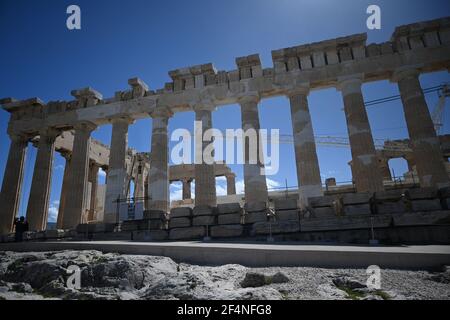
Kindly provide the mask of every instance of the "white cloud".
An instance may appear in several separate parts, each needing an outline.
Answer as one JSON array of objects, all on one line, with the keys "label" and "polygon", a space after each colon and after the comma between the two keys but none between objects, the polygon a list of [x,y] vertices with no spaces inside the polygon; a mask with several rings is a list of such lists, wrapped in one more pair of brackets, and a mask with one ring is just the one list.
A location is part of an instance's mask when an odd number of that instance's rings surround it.
[{"label": "white cloud", "polygon": [[48,210],[48,221],[51,222],[56,222],[57,220],[58,213],[59,209],[59,204],[60,204],[59,200],[55,200],[51,202],[51,203]]},{"label": "white cloud", "polygon": [[99,176],[102,177],[106,177],[106,172],[102,170],[99,170],[98,173]]},{"label": "white cloud", "polygon": [[53,168],[56,170],[64,170],[65,166],[61,164],[57,165]]}]

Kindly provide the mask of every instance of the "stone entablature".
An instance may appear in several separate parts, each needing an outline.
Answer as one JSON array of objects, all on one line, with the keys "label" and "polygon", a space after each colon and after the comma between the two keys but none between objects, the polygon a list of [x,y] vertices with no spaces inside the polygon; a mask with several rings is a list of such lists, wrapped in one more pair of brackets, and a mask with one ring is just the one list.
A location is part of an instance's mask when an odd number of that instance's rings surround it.
[{"label": "stone entablature", "polygon": [[258,55],[236,58],[237,70],[216,72],[212,64],[207,64],[174,70],[169,73],[173,81],[166,84],[164,89],[150,91],[143,81],[136,78],[130,79],[131,90],[117,93],[112,98],[102,99],[102,95],[90,88],[72,91],[76,101],[59,101],[46,104],[37,98],[18,101],[7,99],[0,101],[4,109],[11,113],[10,132],[25,132],[33,134],[43,127],[71,127],[77,122],[87,120],[99,125],[107,123],[111,119],[124,114],[134,119],[144,118],[161,105],[173,112],[192,111],[194,106],[206,98],[215,106],[237,103],[240,97],[251,94],[257,94],[262,97],[285,95],[287,91],[300,84],[308,84],[311,90],[315,90],[336,86],[339,78],[357,75],[362,77],[364,82],[390,79],[396,70],[407,67],[414,67],[421,73],[448,69],[450,65],[450,17],[408,25],[396,28],[391,40],[384,43],[366,45],[366,34],[360,34],[294,47],[272,51],[274,68],[262,68]]}]

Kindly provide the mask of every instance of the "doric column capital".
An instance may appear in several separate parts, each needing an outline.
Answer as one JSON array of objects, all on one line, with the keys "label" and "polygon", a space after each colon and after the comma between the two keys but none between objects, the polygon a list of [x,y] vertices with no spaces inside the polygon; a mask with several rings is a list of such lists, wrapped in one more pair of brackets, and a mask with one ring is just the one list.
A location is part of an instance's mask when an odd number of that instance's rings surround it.
[{"label": "doric column capital", "polygon": [[249,95],[245,95],[238,98],[237,100],[239,104],[244,105],[249,103],[253,103],[258,104],[261,98],[259,94],[247,94]]},{"label": "doric column capital", "polygon": [[15,143],[27,143],[31,140],[32,136],[29,135],[24,133],[9,133],[10,139]]},{"label": "doric column capital", "polygon": [[211,102],[199,101],[201,102],[196,103],[192,105],[192,110],[193,108],[194,112],[206,111],[213,112],[216,108],[216,106]]},{"label": "doric column capital", "polygon": [[297,95],[301,95],[308,96],[310,91],[310,88],[309,83],[304,83],[306,84],[299,85],[294,87],[286,92],[286,95],[290,98]]},{"label": "doric column capital", "polygon": [[87,121],[82,121],[84,122],[79,122],[74,125],[74,129],[78,131],[81,131],[89,134],[97,128],[97,125],[94,123]]},{"label": "doric column capital", "polygon": [[401,68],[394,71],[391,77],[390,81],[393,82],[398,82],[405,79],[412,78],[418,78],[419,74],[420,76],[420,72],[417,68],[409,67],[407,68]]},{"label": "doric column capital", "polygon": [[50,144],[54,143],[56,139],[61,133],[61,131],[54,128],[43,128],[39,130],[40,142],[46,142],[44,143]]},{"label": "doric column capital", "polygon": [[135,119],[132,118],[128,116],[124,115],[122,116],[120,116],[109,119],[109,122],[113,124],[120,123],[118,124],[130,125],[134,123]]},{"label": "doric column capital", "polygon": [[150,116],[153,118],[165,118],[167,119],[173,116],[173,112],[167,107],[157,106],[154,110],[150,112]]},{"label": "doric column capital", "polygon": [[340,91],[345,95],[353,93],[360,92],[363,80],[363,75],[351,75],[353,76],[340,77],[337,79],[337,83],[336,88]]}]

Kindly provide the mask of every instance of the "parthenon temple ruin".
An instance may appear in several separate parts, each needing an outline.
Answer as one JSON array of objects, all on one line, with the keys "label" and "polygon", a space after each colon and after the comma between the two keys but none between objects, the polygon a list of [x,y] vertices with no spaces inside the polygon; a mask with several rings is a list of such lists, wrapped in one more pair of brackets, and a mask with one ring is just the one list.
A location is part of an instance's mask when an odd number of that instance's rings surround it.
[{"label": "parthenon temple ruin", "polygon": [[[59,152],[66,160],[57,225],[56,237],[77,230],[80,237],[83,233],[127,235],[134,239],[172,240],[200,238],[206,236],[217,238],[269,234],[293,234],[302,239],[320,239],[325,231],[377,228],[429,226],[437,241],[450,241],[449,224],[444,227],[439,223],[450,217],[450,136],[437,136],[419,79],[420,74],[450,70],[450,17],[397,27],[390,40],[382,43],[366,44],[367,35],[363,33],[272,51],[273,67],[263,68],[258,54],[236,58],[236,70],[218,72],[211,63],[182,68],[168,72],[172,80],[160,89],[152,90],[139,78],[128,79],[129,89],[117,92],[109,99],[90,87],[71,91],[74,100],[44,102],[38,98],[19,100],[5,98],[0,101],[3,109],[10,113],[8,132],[11,142],[1,193],[0,234],[11,233],[20,203],[25,166],[24,159],[30,141],[38,148],[26,214],[31,230],[48,237],[50,232],[46,233],[54,153]],[[224,163],[169,165],[169,147],[168,124],[174,113],[192,112],[205,130],[213,127],[212,114],[218,107],[231,104],[240,104],[242,129],[260,129],[258,106],[261,99],[284,95],[289,98],[292,124],[298,187],[296,194],[271,193],[261,172],[263,162],[251,163],[246,159],[243,166],[245,190],[243,195],[236,195],[235,173]],[[335,87],[342,95],[352,159],[351,166],[353,185],[346,189],[322,184],[313,126],[308,105],[309,93]],[[409,136],[408,140],[395,142],[407,147],[400,150],[388,146],[381,150],[375,147],[362,90],[363,83],[386,80],[398,85]],[[152,133],[148,138],[151,153],[140,153],[128,147],[128,128],[135,120],[152,118]],[[392,186],[387,160],[396,157],[407,158],[409,169],[419,177],[414,185]],[[111,145],[107,146],[91,138],[91,134],[97,127],[112,123]],[[169,186],[172,181],[182,181],[182,201],[170,201]],[[220,199],[216,194],[216,179],[220,175],[227,180],[227,195]],[[129,215],[119,201],[129,198],[135,199],[133,215]],[[97,174],[101,168],[107,173],[105,186],[98,186]],[[195,182],[195,199],[191,199],[191,182]],[[130,194],[130,181],[134,182],[134,192]]]}]

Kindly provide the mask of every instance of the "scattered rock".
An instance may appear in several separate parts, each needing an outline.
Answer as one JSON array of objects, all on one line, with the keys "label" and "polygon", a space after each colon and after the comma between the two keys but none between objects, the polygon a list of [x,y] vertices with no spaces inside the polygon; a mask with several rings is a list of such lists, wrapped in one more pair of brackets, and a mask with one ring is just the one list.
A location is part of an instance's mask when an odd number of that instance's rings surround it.
[{"label": "scattered rock", "polygon": [[271,282],[274,283],[286,283],[290,281],[290,280],[285,274],[281,272],[277,272],[276,274],[271,277]]},{"label": "scattered rock", "polygon": [[242,288],[255,287],[261,287],[265,285],[266,285],[266,276],[260,273],[248,272],[245,276],[244,280],[240,283]]}]

